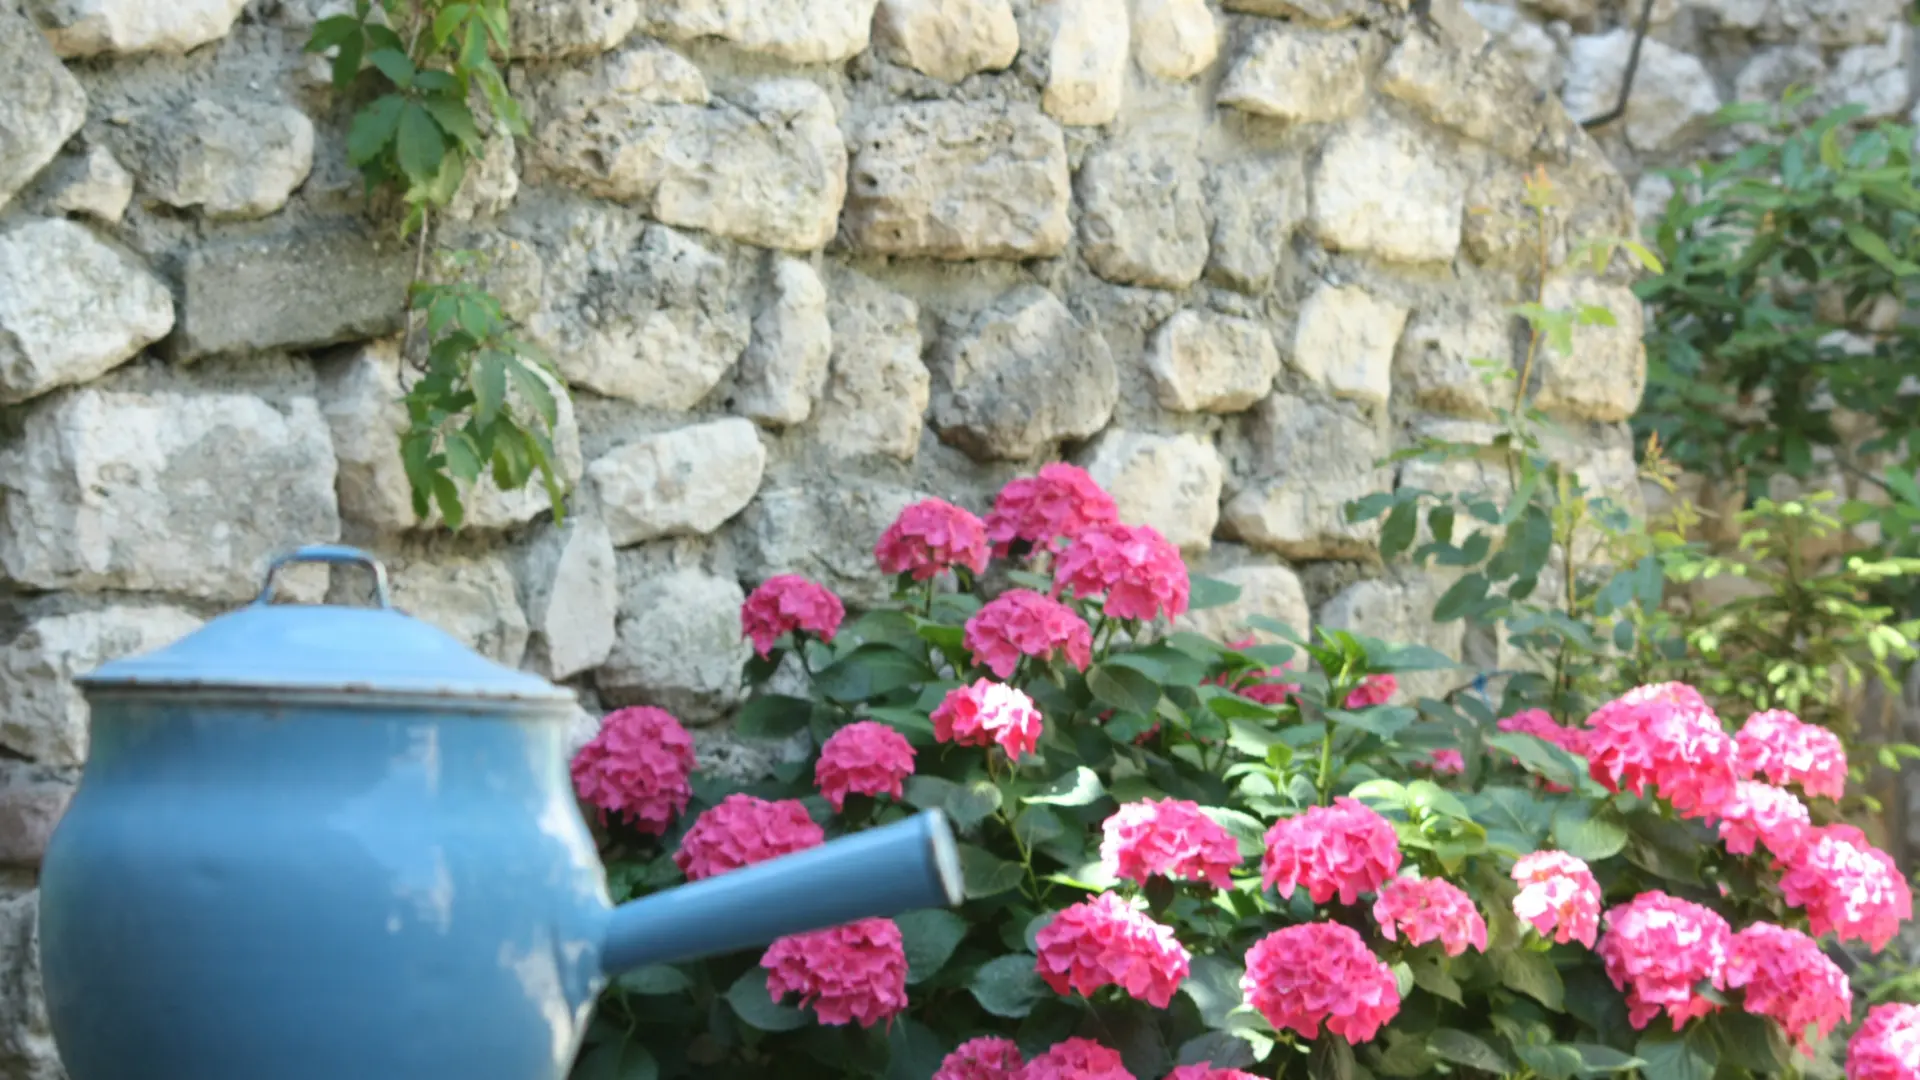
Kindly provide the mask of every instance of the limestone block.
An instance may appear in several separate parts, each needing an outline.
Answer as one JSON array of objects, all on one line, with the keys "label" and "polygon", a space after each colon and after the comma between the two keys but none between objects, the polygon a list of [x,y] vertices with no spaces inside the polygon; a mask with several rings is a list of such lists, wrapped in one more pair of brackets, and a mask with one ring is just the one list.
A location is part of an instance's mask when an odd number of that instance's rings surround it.
[{"label": "limestone block", "polygon": [[1069,235],[1070,176],[1064,140],[1058,126],[1037,112],[1017,105],[1004,110],[960,102],[924,102],[886,107],[866,117],[855,140],[843,226],[848,245],[858,253],[948,259],[1053,257],[1065,250]]},{"label": "limestone block", "polygon": [[[1449,582],[1417,571],[1405,571],[1386,578],[1354,582],[1321,606],[1317,621],[1323,627],[1347,631],[1398,644],[1425,645],[1457,661],[1462,657],[1466,626],[1462,620],[1436,624],[1430,616],[1433,606]],[[1472,676],[1456,669],[1399,675],[1398,702],[1412,702],[1426,696],[1438,697],[1470,680]]]},{"label": "limestone block", "polygon": [[128,54],[148,52],[180,54],[226,36],[247,0],[27,0],[28,13],[34,18],[57,53],[63,57],[86,57],[107,53]]},{"label": "limestone block", "polygon": [[1297,155],[1244,158],[1216,166],[1209,177],[1208,202],[1214,222],[1207,274],[1210,279],[1243,292],[1257,294],[1265,291],[1300,222],[1307,216],[1308,194],[1305,172]]},{"label": "limestone block", "polygon": [[385,336],[401,329],[413,259],[407,246],[385,236],[374,237],[358,224],[336,227],[302,228],[281,233],[221,241],[192,247],[182,261],[179,320],[173,351],[178,359],[278,349],[308,349],[341,342]]},{"label": "limestone block", "polygon": [[530,629],[528,664],[535,672],[548,679],[563,680],[602,664],[615,643],[619,590],[614,545],[605,523],[596,518],[571,514],[563,526],[544,525],[517,561],[518,598]]},{"label": "limestone block", "polygon": [[1717,22],[1719,28],[1747,33],[1769,42],[1801,42],[1826,47],[1838,47],[1885,41],[1901,19],[1906,5],[1900,0],[1702,0],[1690,5]]},{"label": "limestone block", "polygon": [[1475,365],[1475,361],[1496,361],[1500,371],[1509,369],[1514,346],[1509,332],[1512,320],[1501,310],[1464,303],[1420,311],[1411,317],[1394,356],[1392,378],[1396,387],[1421,408],[1467,417],[1491,418],[1495,408],[1511,403],[1511,381],[1491,381],[1488,370]]},{"label": "limestone block", "polygon": [[1301,308],[1289,360],[1292,367],[1338,397],[1349,398],[1371,406],[1383,406],[1390,396],[1394,355],[1410,310],[1405,306],[1374,295],[1359,286],[1338,286],[1322,283]]},{"label": "limestone block", "polygon": [[[312,398],[295,398],[285,412],[245,394],[122,393],[83,389],[37,404],[23,419],[19,436],[0,457],[0,575],[29,588],[159,591],[230,601],[253,599],[269,558],[300,544],[331,541],[339,535],[333,448],[321,412]],[[296,600],[315,597],[291,579],[284,591]]]},{"label": "limestone block", "polygon": [[648,201],[658,187],[670,142],[679,127],[699,122],[710,96],[702,73],[677,52],[653,41],[637,40],[619,49],[583,62],[537,66],[515,74],[515,92],[525,105],[530,134],[522,140],[531,176],[556,180],[606,198],[629,201]]},{"label": "limestone block", "polygon": [[623,445],[596,459],[587,469],[615,546],[623,546],[663,537],[701,535],[713,532],[747,505],[758,489],[767,456],[752,422],[732,417],[645,436]]},{"label": "limestone block", "polygon": [[109,224],[118,224],[131,200],[134,180],[106,146],[94,145],[84,152],[67,158],[56,165],[47,182],[49,204],[53,209],[67,213],[83,213]]},{"label": "limestone block", "polygon": [[[1639,66],[1623,122],[1627,142],[1636,150],[1652,153],[1675,149],[1701,133],[1722,102],[1712,76],[1699,59],[1650,38],[1643,43]],[[1567,76],[1561,93],[1568,112],[1580,120],[1609,111],[1616,105],[1633,34],[1629,28],[1619,28],[1603,34],[1576,37],[1571,44]]]},{"label": "limestone block", "polygon": [[1312,183],[1312,223],[1318,239],[1331,249],[1369,252],[1388,261],[1414,263],[1450,261],[1459,247],[1463,212],[1463,185],[1432,145],[1419,133],[1382,117],[1354,123],[1333,136],[1323,149]]},{"label": "limestone block", "polygon": [[[443,523],[436,506],[424,520],[415,516],[410,485],[400,455],[401,437],[409,426],[401,385],[397,342],[388,340],[368,344],[345,357],[326,362],[320,369],[321,406],[328,425],[337,462],[337,487],[341,513],[348,519],[384,534],[439,526]],[[482,530],[501,529],[529,521],[552,506],[544,485],[537,474],[521,489],[504,493],[487,472],[463,491],[464,528]],[[565,393],[554,393],[558,422],[551,438],[556,454],[554,468],[564,485],[571,486],[582,474],[579,428],[572,401]]]},{"label": "limestone block", "polygon": [[814,412],[814,429],[821,444],[841,457],[882,455],[909,462],[917,453],[930,396],[930,374],[921,359],[922,342],[918,307],[913,301],[849,271],[835,276],[827,309],[831,330],[830,371],[821,403]]},{"label": "limestone block", "polygon": [[1184,552],[1203,552],[1210,546],[1218,515],[1225,468],[1211,442],[1193,434],[1168,436],[1115,428],[1104,432],[1089,453],[1085,468],[1095,481],[1113,495],[1122,523],[1152,526]]},{"label": "limestone block", "polygon": [[1483,3],[1467,0],[1462,5],[1487,31],[1495,44],[1522,73],[1531,87],[1549,88],[1559,86],[1564,75],[1565,55],[1559,43],[1538,23],[1526,17],[1514,8],[1491,2]]},{"label": "limestone block", "polygon": [[515,139],[497,130],[483,141],[480,157],[468,166],[460,187],[442,213],[442,221],[469,221],[477,217],[492,217],[504,212],[512,203],[519,191],[520,179],[517,167],[518,155]]},{"label": "limestone block", "polygon": [[1222,534],[1293,559],[1358,558],[1373,552],[1379,522],[1349,523],[1344,510],[1348,502],[1392,487],[1392,473],[1377,464],[1389,449],[1375,424],[1350,405],[1319,402],[1275,392],[1248,415],[1247,430],[1250,458],[1243,469],[1253,475],[1230,497],[1222,512]]},{"label": "limestone block", "polygon": [[0,8],[0,208],[52,160],[87,117],[87,96],[76,79],[64,68],[34,24],[10,7]]},{"label": "limestone block", "polygon": [[1846,105],[1860,105],[1864,120],[1893,118],[1910,104],[1907,64],[1909,30],[1901,21],[1895,19],[1884,42],[1858,46],[1841,51],[1835,60],[1833,74],[1822,89],[1823,103],[1835,108]]},{"label": "limestone block", "polygon": [[1324,122],[1352,116],[1365,100],[1368,69],[1374,60],[1373,38],[1365,30],[1326,31],[1280,24],[1254,32],[1231,65],[1216,99],[1219,104],[1255,114],[1298,123]]},{"label": "limestone block", "polygon": [[1088,155],[1078,175],[1077,191],[1082,213],[1079,226],[1082,252],[1094,272],[1115,283],[1181,289],[1197,281],[1207,262],[1209,233],[1203,170],[1194,152],[1133,142],[1108,145]]},{"label": "limestone block", "polygon": [[156,107],[138,112],[125,128],[113,128],[115,148],[136,177],[143,192],[175,208],[199,207],[205,216],[215,219],[246,219],[264,217],[280,209],[312,170],[315,128],[301,110],[267,102],[197,98],[183,105]]},{"label": "limestone block", "polygon": [[1131,33],[1126,0],[1048,0],[1055,18],[1054,35],[1048,54],[1047,82],[1042,98],[1042,108],[1061,123],[1073,126],[1105,125],[1118,116],[1124,89]]},{"label": "limestone block", "polygon": [[613,49],[626,39],[638,21],[639,0],[517,0],[509,5],[510,33],[514,57],[520,59],[548,59],[600,53]]},{"label": "limestone block", "polygon": [[0,651],[0,746],[46,766],[79,766],[85,763],[89,747],[88,706],[72,679],[109,661],[163,647],[198,629],[203,621],[180,608],[114,605],[101,609],[35,618]]},{"label": "limestone block", "polygon": [[173,303],[167,287],[134,256],[99,241],[86,227],[61,219],[41,219],[0,232],[0,405],[22,401],[56,388],[86,382],[127,361],[147,345],[166,335],[173,326]]},{"label": "limestone block", "polygon": [[1604,308],[1612,314],[1614,325],[1576,326],[1573,335],[1573,353],[1564,354],[1550,347],[1543,348],[1536,361],[1540,381],[1533,402],[1541,408],[1604,422],[1617,422],[1629,418],[1638,407],[1646,383],[1646,358],[1643,340],[1643,305],[1630,289],[1623,286],[1603,284],[1587,278],[1556,277],[1548,282],[1544,304],[1550,309]]},{"label": "limestone block", "polygon": [[502,557],[487,556],[431,562],[415,562],[393,569],[390,578],[393,607],[441,629],[474,650],[508,667],[518,667],[525,652],[529,635],[528,622],[519,605],[513,576]]},{"label": "limestone block", "polygon": [[[1346,26],[1368,10],[1368,0],[1225,0],[1224,6],[1229,10],[1258,15],[1285,17],[1307,24],[1335,28]],[[1389,0],[1396,6],[1403,6],[1395,0]]]},{"label": "limestone block", "polygon": [[772,256],[769,291],[753,321],[751,341],[741,358],[733,404],[738,413],[769,427],[785,427],[806,421],[825,388],[833,342],[825,288],[817,272],[806,262],[779,255]]},{"label": "limestone block", "polygon": [[939,346],[937,367],[942,385],[934,400],[933,420],[943,439],[979,460],[1025,459],[1063,440],[1088,438],[1105,426],[1119,397],[1117,375],[1107,343],[1098,330],[1080,323],[1050,291],[1028,284],[1009,290],[966,323],[952,330]]},{"label": "limestone block", "polygon": [[641,26],[656,36],[675,42],[705,37],[719,37],[747,51],[761,53],[795,64],[831,64],[845,60],[866,49],[877,0],[641,0]]},{"label": "limestone block", "polygon": [[880,0],[872,30],[874,45],[884,58],[947,82],[957,82],[977,72],[1002,70],[1012,63],[1020,48],[1018,29],[1009,0]]},{"label": "limestone block", "polygon": [[877,607],[891,595],[892,581],[879,570],[873,555],[874,542],[903,509],[929,495],[906,487],[849,477],[833,477],[803,485],[773,487],[762,492],[742,515],[737,535],[746,577],[755,582],[782,573],[802,574],[832,589],[851,608]]},{"label": "limestone block", "polygon": [[739,612],[746,596],[737,582],[688,568],[637,581],[624,591],[621,603],[617,642],[609,659],[595,674],[602,698],[609,706],[652,705],[663,707],[688,724],[706,723],[720,717],[741,698],[740,671],[751,650],[740,633]]},{"label": "limestone block", "polygon": [[821,248],[833,237],[846,192],[847,158],[845,144],[831,101],[820,87],[802,80],[777,80],[754,85],[731,101],[699,114],[697,121],[677,126],[666,146],[653,199],[653,216],[669,224],[699,229],[760,246],[803,251]]},{"label": "limestone block", "polygon": [[1163,79],[1184,80],[1200,74],[1212,65],[1219,52],[1219,32],[1212,13],[1203,0],[1135,0],[1133,18],[1134,59],[1143,71]]},{"label": "limestone block", "polygon": [[1792,44],[1757,50],[1740,69],[1733,82],[1735,101],[1779,104],[1787,90],[1795,86],[1816,87],[1828,74],[1827,64],[1820,50],[1808,45]]},{"label": "limestone block", "polygon": [[1241,595],[1232,603],[1198,611],[1189,611],[1174,622],[1177,628],[1198,632],[1223,643],[1238,641],[1251,636],[1261,643],[1280,643],[1283,639],[1269,631],[1253,627],[1248,620],[1256,615],[1274,619],[1302,635],[1310,631],[1310,611],[1300,577],[1286,566],[1254,563],[1206,572],[1206,576],[1239,586]]},{"label": "limestone block", "polygon": [[1486,144],[1516,161],[1528,160],[1544,126],[1568,124],[1560,109],[1531,81],[1526,71],[1502,50],[1467,47],[1423,33],[1408,34],[1392,52],[1382,70],[1378,88],[1385,94],[1411,103],[1435,123]]},{"label": "limestone block", "polygon": [[75,767],[52,767],[25,761],[0,761],[0,867],[37,868],[41,862],[51,835],[65,811],[79,779],[80,770]]},{"label": "limestone block", "polygon": [[42,973],[39,953],[38,892],[32,890],[0,900],[0,1071],[14,1080],[67,1080],[54,1043],[42,987]]},{"label": "limestone block", "polygon": [[1156,398],[1163,407],[1180,412],[1238,412],[1251,406],[1269,392],[1280,365],[1278,350],[1267,327],[1250,320],[1184,309],[1163,322],[1149,337],[1145,364],[1154,384]]}]

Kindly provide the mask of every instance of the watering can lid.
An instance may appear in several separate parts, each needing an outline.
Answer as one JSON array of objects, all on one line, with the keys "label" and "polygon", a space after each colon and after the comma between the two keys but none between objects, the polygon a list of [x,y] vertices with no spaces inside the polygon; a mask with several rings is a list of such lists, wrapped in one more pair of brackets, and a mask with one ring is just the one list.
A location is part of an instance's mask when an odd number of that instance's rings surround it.
[{"label": "watering can lid", "polygon": [[[575,694],[537,677],[493,662],[448,634],[389,606],[385,568],[370,555],[349,547],[315,544],[276,558],[268,569],[262,592],[251,605],[209,621],[204,627],[165,648],[113,661],[75,680],[86,689],[244,689],[268,692],[379,694],[524,702],[573,703]],[[297,562],[360,564],[373,573],[377,607],[272,604],[273,578],[280,567]]]}]

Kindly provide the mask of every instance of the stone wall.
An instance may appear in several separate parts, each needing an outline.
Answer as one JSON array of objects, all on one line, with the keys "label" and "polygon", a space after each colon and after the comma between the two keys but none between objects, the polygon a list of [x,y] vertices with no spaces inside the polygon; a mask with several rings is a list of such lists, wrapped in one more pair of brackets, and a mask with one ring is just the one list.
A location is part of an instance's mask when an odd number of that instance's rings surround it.
[{"label": "stone wall", "polygon": [[[342,145],[352,108],[325,89],[326,63],[300,48],[331,0],[0,0],[0,1075],[58,1076],[35,983],[33,871],[87,753],[85,710],[69,679],[105,659],[164,643],[255,594],[266,558],[296,543],[344,538],[388,559],[397,602],[496,657],[576,686],[589,709],[658,702],[696,726],[704,764],[742,775],[767,766],[774,751],[727,738],[724,720],[739,698],[738,604],[758,579],[789,570],[821,578],[857,606],[883,597],[870,546],[899,508],[932,494],[984,511],[998,485],[1058,456],[1085,463],[1132,519],[1157,524],[1206,570],[1243,586],[1241,604],[1198,620],[1224,633],[1250,611],[1470,649],[1420,618],[1441,582],[1378,568],[1371,529],[1344,523],[1343,502],[1396,484],[1484,484],[1477,469],[1381,468],[1381,457],[1419,432],[1485,433],[1491,403],[1471,358],[1514,359],[1520,329],[1502,314],[1528,264],[1520,177],[1543,164],[1570,195],[1576,228],[1618,235],[1633,227],[1629,188],[1552,96],[1559,75],[1497,46],[1453,0],[1402,7],[1385,0],[1062,0],[519,0],[511,82],[532,116],[531,138],[495,141],[447,220],[444,242],[489,253],[488,280],[573,386],[558,447],[576,494],[560,528],[537,493],[476,492],[467,530],[456,536],[414,522],[398,457],[396,332],[412,260],[385,224],[372,226]],[[1613,306],[1621,326],[1583,336],[1579,357],[1544,364],[1536,390],[1566,423],[1562,452],[1609,488],[1633,490],[1627,417],[1644,383],[1638,309],[1620,280],[1560,279],[1554,291]],[[294,575],[290,596],[352,600],[353,583]]]}]

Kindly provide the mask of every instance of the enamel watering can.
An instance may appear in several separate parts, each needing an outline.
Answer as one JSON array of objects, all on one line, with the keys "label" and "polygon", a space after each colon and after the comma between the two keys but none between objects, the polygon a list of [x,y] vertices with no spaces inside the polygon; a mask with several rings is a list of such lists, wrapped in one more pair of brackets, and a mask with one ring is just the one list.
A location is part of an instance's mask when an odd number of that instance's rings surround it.
[{"label": "enamel watering can", "polygon": [[[935,812],[615,907],[570,786],[563,737],[574,694],[483,658],[446,634],[389,608],[383,567],[353,548],[307,547],[274,562],[259,600],[156,652],[112,662],[80,680],[92,709],[92,752],[80,785],[45,854],[40,883],[42,969],[52,1028],[71,1080],[558,1080],[567,1073],[597,995],[609,976],[644,964],[692,960],[862,918],[960,902],[960,867],[946,821]],[[374,574],[377,607],[270,605],[275,571],[295,560],[361,564]]]}]

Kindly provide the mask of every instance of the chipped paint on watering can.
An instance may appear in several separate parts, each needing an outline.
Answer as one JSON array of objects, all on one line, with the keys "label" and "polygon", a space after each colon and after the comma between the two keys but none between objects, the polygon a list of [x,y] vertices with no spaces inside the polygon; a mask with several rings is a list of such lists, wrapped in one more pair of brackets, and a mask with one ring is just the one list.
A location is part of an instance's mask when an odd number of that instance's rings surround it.
[{"label": "chipped paint on watering can", "polygon": [[609,975],[642,964],[693,959],[863,917],[959,902],[959,867],[944,819],[929,814],[611,909],[602,869],[568,782],[563,739],[572,693],[481,658],[447,635],[385,607],[384,571],[352,548],[304,548],[287,560],[359,563],[375,574],[378,608],[270,605],[272,573],[259,601],[158,652],[114,662],[81,680],[92,708],[93,755],[44,859],[40,884],[42,965],[52,1029],[71,1080],[346,1080],[559,1080],[568,1070],[596,997]]}]

